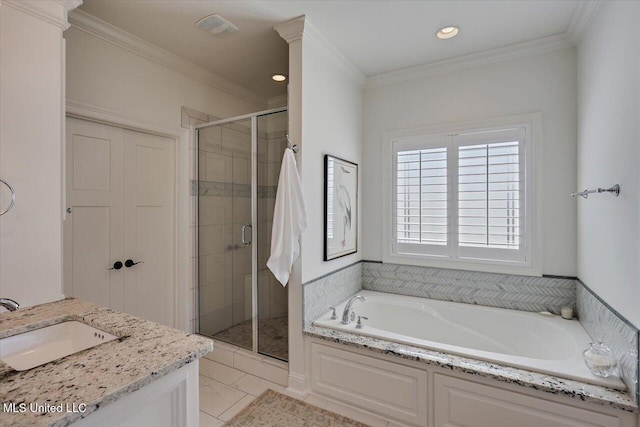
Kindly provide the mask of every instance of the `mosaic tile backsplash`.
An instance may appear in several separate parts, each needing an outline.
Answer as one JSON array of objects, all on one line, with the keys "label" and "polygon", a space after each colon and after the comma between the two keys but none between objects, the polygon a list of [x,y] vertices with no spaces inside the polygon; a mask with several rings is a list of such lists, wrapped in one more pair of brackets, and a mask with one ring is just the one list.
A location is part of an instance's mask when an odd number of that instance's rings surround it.
[{"label": "mosaic tile backsplash", "polygon": [[548,311],[558,315],[562,306],[576,307],[576,281],[572,279],[537,277],[434,268],[370,262],[363,262],[362,289],[442,300],[535,312]]},{"label": "mosaic tile backsplash", "polygon": [[601,341],[608,345],[618,360],[621,377],[640,406],[640,393],[638,388],[639,374],[638,344],[639,334],[637,329],[626,323],[589,291],[582,283],[578,281],[577,288],[577,309],[580,322],[594,341]]},{"label": "mosaic tile backsplash", "polygon": [[363,263],[357,261],[357,263],[334,272],[313,281],[303,284],[304,320],[304,328],[310,326],[313,321],[329,310],[329,307],[335,306],[343,302],[352,295],[361,290],[362,271]]}]

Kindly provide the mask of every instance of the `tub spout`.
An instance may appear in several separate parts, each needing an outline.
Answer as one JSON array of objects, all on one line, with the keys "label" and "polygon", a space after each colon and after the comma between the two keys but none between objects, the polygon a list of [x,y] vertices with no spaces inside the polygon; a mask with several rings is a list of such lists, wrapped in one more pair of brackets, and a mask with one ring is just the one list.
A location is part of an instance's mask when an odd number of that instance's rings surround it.
[{"label": "tub spout", "polygon": [[350,323],[350,318],[351,308],[354,302],[357,300],[364,302],[365,300],[364,296],[359,295],[355,295],[348,300],[346,304],[342,315],[342,319],[341,323],[346,325]]}]

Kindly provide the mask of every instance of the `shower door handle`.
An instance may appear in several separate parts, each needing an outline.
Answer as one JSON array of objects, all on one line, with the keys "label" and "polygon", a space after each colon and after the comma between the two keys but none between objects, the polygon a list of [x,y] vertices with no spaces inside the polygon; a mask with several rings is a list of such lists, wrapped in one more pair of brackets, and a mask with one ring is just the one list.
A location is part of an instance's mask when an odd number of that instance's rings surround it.
[{"label": "shower door handle", "polygon": [[248,228],[252,229],[252,225],[248,223],[242,226],[242,229],[241,240],[243,244],[243,245],[247,246],[251,245],[252,241],[251,239],[247,240],[246,235],[246,231]]}]

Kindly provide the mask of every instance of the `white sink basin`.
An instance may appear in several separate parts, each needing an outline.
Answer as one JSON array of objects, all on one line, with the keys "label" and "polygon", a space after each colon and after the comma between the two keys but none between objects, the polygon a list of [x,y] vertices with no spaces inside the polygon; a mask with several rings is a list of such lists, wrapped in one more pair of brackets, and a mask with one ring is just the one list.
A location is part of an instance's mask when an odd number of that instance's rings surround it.
[{"label": "white sink basin", "polygon": [[118,337],[78,321],[69,321],[5,338],[0,340],[0,359],[14,369],[18,371],[24,371],[98,345],[118,338]]}]

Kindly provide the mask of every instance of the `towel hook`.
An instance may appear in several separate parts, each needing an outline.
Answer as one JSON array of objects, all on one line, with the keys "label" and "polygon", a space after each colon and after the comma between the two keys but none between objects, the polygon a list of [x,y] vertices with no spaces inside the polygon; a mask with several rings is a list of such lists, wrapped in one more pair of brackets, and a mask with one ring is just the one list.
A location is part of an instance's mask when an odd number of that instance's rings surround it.
[{"label": "towel hook", "polygon": [[291,142],[288,134],[286,134],[287,146],[287,148],[292,150],[294,153],[298,153],[299,151],[299,149],[297,145],[293,145]]},{"label": "towel hook", "polygon": [[11,201],[9,205],[5,210],[1,211],[0,212],[0,216],[5,214],[6,213],[10,210],[11,210],[15,203],[16,197],[15,191],[14,190],[12,186],[7,182],[1,179],[0,178],[0,182],[4,184],[4,185],[8,187],[11,193]]}]

